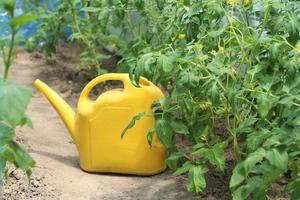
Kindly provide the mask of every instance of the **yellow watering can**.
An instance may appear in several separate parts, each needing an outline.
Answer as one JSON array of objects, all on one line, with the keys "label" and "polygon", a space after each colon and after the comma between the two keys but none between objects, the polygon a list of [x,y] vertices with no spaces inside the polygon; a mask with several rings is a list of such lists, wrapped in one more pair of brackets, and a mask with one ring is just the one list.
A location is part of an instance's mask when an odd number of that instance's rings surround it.
[{"label": "yellow watering can", "polygon": [[[68,129],[73,140],[79,152],[80,158],[80,165],[83,170],[91,172],[102,172],[119,173],[143,175],[152,175],[163,171],[166,167],[165,160],[166,150],[155,134],[152,140],[152,147],[150,147],[147,141],[147,132],[154,127],[155,120],[152,115],[143,117],[137,121],[134,127],[128,130],[124,138],[121,140],[121,133],[134,116],[142,112],[151,113],[151,108],[154,101],[163,97],[161,90],[145,78],[140,78],[140,88],[133,86],[129,78],[129,75],[124,73],[112,73],[99,76],[86,85],[81,94],[78,103],[77,113],[56,93],[40,80],[36,80],[34,84],[47,98],[59,114]],[[90,91],[97,85],[108,80],[122,81],[125,88],[112,90],[103,93],[94,101],[89,98]]]}]

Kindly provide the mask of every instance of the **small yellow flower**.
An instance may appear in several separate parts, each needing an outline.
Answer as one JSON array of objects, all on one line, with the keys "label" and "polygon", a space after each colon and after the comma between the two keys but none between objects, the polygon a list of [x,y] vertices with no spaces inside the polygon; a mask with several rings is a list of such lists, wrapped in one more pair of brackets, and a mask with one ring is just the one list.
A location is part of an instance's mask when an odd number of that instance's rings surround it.
[{"label": "small yellow flower", "polygon": [[225,51],[223,47],[219,47],[219,52],[223,54],[224,54],[224,50]]},{"label": "small yellow flower", "polygon": [[240,2],[240,0],[226,0],[227,4],[228,4],[234,7],[235,6],[237,6]]},{"label": "small yellow flower", "polygon": [[117,47],[116,44],[112,44],[111,47],[114,51]]},{"label": "small yellow flower", "polygon": [[178,37],[180,40],[184,40],[185,38],[185,34],[179,34]]},{"label": "small yellow flower", "polygon": [[233,74],[237,74],[237,71],[233,68],[231,68],[231,70]]},{"label": "small yellow flower", "polygon": [[202,50],[204,46],[201,44],[196,44],[195,46],[200,50]]},{"label": "small yellow flower", "polygon": [[244,5],[247,5],[251,3],[251,0],[244,0]]},{"label": "small yellow flower", "polygon": [[209,108],[210,104],[206,102],[201,102],[203,103],[199,103],[199,106],[201,110],[207,110]]},{"label": "small yellow flower", "polygon": [[300,43],[296,45],[296,49],[300,54]]}]

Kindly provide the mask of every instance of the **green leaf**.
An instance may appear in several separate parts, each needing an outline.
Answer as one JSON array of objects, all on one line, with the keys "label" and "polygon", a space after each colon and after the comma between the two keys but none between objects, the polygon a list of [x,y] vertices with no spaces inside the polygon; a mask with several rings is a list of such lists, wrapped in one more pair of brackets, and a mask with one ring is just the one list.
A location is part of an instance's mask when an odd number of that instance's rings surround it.
[{"label": "green leaf", "polygon": [[139,82],[140,76],[139,74],[135,73],[135,69],[137,68],[132,68],[129,73],[129,77],[131,81],[132,84],[136,87],[140,88]]},{"label": "green leaf", "polygon": [[124,136],[128,130],[129,129],[133,127],[134,127],[134,126],[136,122],[137,121],[141,119],[141,117],[145,115],[146,113],[144,112],[142,112],[140,113],[132,118],[132,119],[125,129],[122,131],[121,135],[121,139],[125,138],[124,137]]},{"label": "green leaf", "polygon": [[293,104],[294,97],[290,96],[288,96],[283,98],[277,103],[284,105],[288,106],[287,107],[287,108],[291,108],[291,107]]},{"label": "green leaf", "polygon": [[25,115],[21,120],[19,123],[20,126],[22,126],[26,125],[31,128],[33,128],[33,124],[30,118],[29,118]]},{"label": "green leaf", "polygon": [[183,3],[185,6],[190,6],[191,4],[191,0],[184,0]]},{"label": "green leaf", "polygon": [[282,170],[282,171],[286,171],[287,170],[288,160],[288,153],[285,151],[280,151],[277,149],[272,149],[266,153],[266,158],[270,163],[272,165]]},{"label": "green leaf", "polygon": [[6,144],[1,146],[0,147],[0,157],[11,162],[12,163],[18,168],[19,168],[25,172],[30,176],[32,168],[35,166],[35,162],[30,155],[19,146],[15,141],[12,141]]},{"label": "green leaf", "polygon": [[[1,56],[4,55],[2,54],[4,49],[7,42],[6,39],[2,38],[0,40],[0,52]],[[2,57],[2,59],[3,59],[3,58]]]},{"label": "green leaf", "polygon": [[271,109],[275,104],[277,102],[277,98],[271,96],[267,94],[262,94],[257,97],[258,108],[258,112],[262,118],[265,118],[268,114]]},{"label": "green leaf", "polygon": [[33,90],[30,88],[20,85],[6,81],[5,82],[1,81],[0,82],[0,120],[6,121],[7,122],[13,126],[13,127],[19,125],[22,120],[25,116],[25,111],[30,100],[32,96]]},{"label": "green leaf", "polygon": [[254,177],[250,179],[248,184],[246,185],[241,186],[234,191],[233,194],[233,200],[240,200],[247,199],[248,196],[253,192],[264,185],[266,185],[266,181],[259,177]]},{"label": "green leaf", "polygon": [[257,131],[255,131],[247,135],[246,144],[247,142],[247,149],[251,152],[255,151],[256,149],[260,147],[267,138],[270,137],[271,133],[269,130],[265,129],[261,129]]},{"label": "green leaf", "polygon": [[291,200],[299,200],[300,198],[300,178],[299,174],[297,178],[288,183],[289,184],[285,187],[285,191],[287,192],[291,192]]},{"label": "green leaf", "polygon": [[200,138],[201,140],[206,141],[209,134],[211,130],[211,127],[208,125],[207,125],[201,130],[200,135],[201,133]]},{"label": "green leaf", "polygon": [[236,187],[237,186],[245,180],[246,176],[246,174],[243,167],[243,163],[240,163],[236,165],[233,171],[233,173],[231,177],[230,184],[230,188]]},{"label": "green leaf", "polygon": [[171,121],[171,123],[170,124],[174,132],[182,134],[189,134],[189,131],[187,127],[183,122],[179,121]]},{"label": "green leaf", "polygon": [[93,13],[101,11],[101,8],[91,7],[85,7],[81,9],[83,11]]},{"label": "green leaf", "polygon": [[[1,179],[4,179],[2,178],[7,176],[7,168],[6,163],[7,165],[7,160],[5,158],[1,157],[0,162],[0,171],[1,175],[0,173],[0,179]],[[0,180],[0,184],[1,184],[1,180]]]},{"label": "green leaf", "polygon": [[23,14],[25,15],[21,15],[16,17],[12,19],[11,18],[10,24],[13,29],[14,27],[14,29],[24,25],[35,20],[39,18],[39,16],[37,15],[27,14]]},{"label": "green leaf", "polygon": [[220,96],[217,85],[218,84],[214,83],[211,88],[210,88],[208,92],[210,93],[208,94],[210,98],[212,103],[215,104],[219,103],[220,99]]},{"label": "green leaf", "polygon": [[174,172],[173,175],[177,176],[178,175],[185,173],[189,171],[192,166],[193,168],[193,164],[189,161],[186,161],[183,165]]},{"label": "green leaf", "polygon": [[182,152],[172,152],[168,158],[167,157],[166,162],[169,168],[173,170],[176,170],[177,168],[177,164],[180,158],[184,157],[186,155]]},{"label": "green leaf", "polygon": [[208,32],[208,35],[214,38],[219,37],[222,33],[223,35],[223,33],[225,29],[216,29],[218,30],[213,30]]},{"label": "green leaf", "polygon": [[152,140],[153,136],[155,133],[155,129],[154,128],[150,130],[147,134],[147,139],[148,143],[150,146],[151,148],[152,144]]},{"label": "green leaf", "polygon": [[224,150],[227,146],[227,141],[225,141],[223,142],[214,144],[214,145],[209,148],[206,148],[204,143],[198,142],[193,148],[192,156],[193,155],[198,155],[208,160],[211,164],[216,166],[221,170],[223,171],[225,167],[225,163]]},{"label": "green leaf", "polygon": [[173,145],[173,133],[172,129],[170,125],[166,120],[162,119],[158,119],[156,122],[155,129],[158,137],[163,144],[164,144],[166,148],[171,148]]},{"label": "green leaf", "polygon": [[5,144],[10,141],[14,140],[15,136],[15,134],[13,128],[11,127],[7,124],[2,121],[0,121],[0,146]]},{"label": "green leaf", "polygon": [[222,143],[217,143],[210,148],[203,156],[209,160],[211,164],[216,165],[220,170],[224,171],[225,167],[225,163],[224,150],[227,146],[227,142],[226,141]]},{"label": "green leaf", "polygon": [[300,126],[300,108],[296,109],[292,110],[292,111],[288,117],[287,122],[289,125],[298,126]]},{"label": "green leaf", "polygon": [[194,73],[196,72],[190,71],[184,71],[181,76],[181,77],[178,82],[178,85],[190,87],[194,87],[198,85],[199,79],[199,77]]},{"label": "green leaf", "polygon": [[[198,142],[197,144],[193,146],[193,150],[196,150],[201,149],[205,147],[205,143],[201,142]],[[193,153],[195,153],[194,151]]]},{"label": "green leaf", "polygon": [[167,73],[172,71],[173,67],[173,64],[170,58],[165,55],[161,54],[157,59],[158,64],[161,66],[163,71]]},{"label": "green leaf", "polygon": [[[203,148],[199,148],[194,150],[196,151],[192,152],[192,155],[197,155],[202,156],[206,155],[209,150],[208,148],[204,147]],[[201,144],[203,143],[199,143],[197,144]],[[193,147],[195,148],[195,146]]]},{"label": "green leaf", "polygon": [[187,185],[188,191],[198,193],[202,192],[205,188],[206,187],[205,174],[208,170],[208,168],[204,165],[197,165],[199,166],[194,166],[191,168],[190,168],[188,176],[188,183]]},{"label": "green leaf", "polygon": [[233,188],[237,186],[241,183],[243,182],[250,172],[256,165],[259,162],[263,159],[266,154],[265,150],[263,148],[259,148],[258,150],[250,154],[249,155],[244,161],[236,165],[233,171],[230,182],[230,188]]},{"label": "green leaf", "polygon": [[158,102],[161,106],[164,111],[168,110],[170,105],[171,105],[171,99],[167,97],[165,98],[159,99]]},{"label": "green leaf", "polygon": [[259,120],[254,116],[250,116],[248,117],[242,121],[239,125],[235,130],[236,133],[248,133],[253,132],[253,128],[252,126]]}]

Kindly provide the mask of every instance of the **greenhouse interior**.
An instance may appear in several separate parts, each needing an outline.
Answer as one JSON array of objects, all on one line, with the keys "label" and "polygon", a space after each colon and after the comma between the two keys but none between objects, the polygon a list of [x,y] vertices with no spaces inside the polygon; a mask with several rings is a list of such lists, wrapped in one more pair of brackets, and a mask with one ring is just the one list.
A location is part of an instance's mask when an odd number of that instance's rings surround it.
[{"label": "greenhouse interior", "polygon": [[300,1],[296,0],[0,0],[0,199],[11,200],[218,200],[300,200]]}]

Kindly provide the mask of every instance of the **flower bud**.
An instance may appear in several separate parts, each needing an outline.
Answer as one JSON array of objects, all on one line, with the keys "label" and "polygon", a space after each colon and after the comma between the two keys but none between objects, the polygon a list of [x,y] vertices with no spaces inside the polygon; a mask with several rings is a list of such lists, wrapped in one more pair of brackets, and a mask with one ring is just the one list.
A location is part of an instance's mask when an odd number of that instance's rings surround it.
[{"label": "flower bud", "polygon": [[5,10],[8,12],[11,17],[13,17],[14,13],[15,6],[16,2],[16,0],[4,0],[4,1],[3,5]]},{"label": "flower bud", "polygon": [[185,38],[185,34],[179,34],[178,37],[180,40],[184,40]]}]

